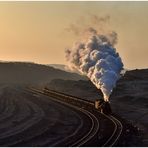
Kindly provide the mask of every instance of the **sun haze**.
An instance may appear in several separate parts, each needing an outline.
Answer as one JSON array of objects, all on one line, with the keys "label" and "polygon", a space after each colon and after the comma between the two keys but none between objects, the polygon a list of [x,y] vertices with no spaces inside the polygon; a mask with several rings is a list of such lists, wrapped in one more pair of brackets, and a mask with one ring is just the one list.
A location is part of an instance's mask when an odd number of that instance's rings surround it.
[{"label": "sun haze", "polygon": [[77,24],[83,28],[88,23],[92,25],[97,25],[94,20],[86,19],[92,16],[109,18],[109,22],[107,22],[107,27],[115,31],[118,35],[118,42],[116,46],[117,50],[121,57],[126,68],[130,69],[139,68],[147,68],[148,66],[147,58],[148,52],[148,35],[147,31],[148,21],[148,2],[29,2],[0,2],[0,54],[0,60],[5,61],[31,61],[44,64],[66,64],[65,55],[65,49],[72,46],[74,42],[78,40],[78,36],[69,31],[69,26],[76,27],[72,24]]}]

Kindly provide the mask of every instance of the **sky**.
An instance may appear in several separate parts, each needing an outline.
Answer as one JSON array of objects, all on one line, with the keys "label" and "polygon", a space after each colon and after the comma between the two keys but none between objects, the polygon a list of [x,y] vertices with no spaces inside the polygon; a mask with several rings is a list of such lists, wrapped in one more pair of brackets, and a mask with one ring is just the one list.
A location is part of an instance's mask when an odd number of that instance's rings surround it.
[{"label": "sky", "polygon": [[78,39],[79,41],[79,36],[75,34],[67,29],[71,24],[75,24],[82,27],[89,25],[97,27],[91,19],[92,16],[103,17],[109,16],[109,21],[104,25],[104,29],[114,30],[118,35],[118,42],[116,46],[115,46],[121,57],[125,66],[124,67],[128,69],[143,68],[148,68],[148,2],[86,2],[84,1],[78,2],[21,2],[13,1],[15,2],[0,2],[0,61],[29,61],[44,64],[66,64],[65,55],[65,49],[70,48]]}]

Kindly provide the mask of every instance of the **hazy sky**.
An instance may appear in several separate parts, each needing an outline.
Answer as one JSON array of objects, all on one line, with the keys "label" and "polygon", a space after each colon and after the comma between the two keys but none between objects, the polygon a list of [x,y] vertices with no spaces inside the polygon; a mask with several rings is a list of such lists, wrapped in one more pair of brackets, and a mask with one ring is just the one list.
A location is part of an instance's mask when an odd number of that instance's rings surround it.
[{"label": "hazy sky", "polygon": [[79,38],[71,32],[67,32],[66,29],[72,24],[77,24],[82,26],[87,24],[95,25],[90,21],[90,16],[95,15],[99,17],[106,16],[110,15],[110,20],[107,27],[111,29],[116,31],[118,35],[118,43],[116,47],[118,51],[124,62],[125,68],[144,68],[148,67],[148,2],[0,2],[0,60],[13,61],[31,61],[39,63],[48,64],[52,63],[61,64],[66,64],[64,52],[66,48],[71,46]]}]

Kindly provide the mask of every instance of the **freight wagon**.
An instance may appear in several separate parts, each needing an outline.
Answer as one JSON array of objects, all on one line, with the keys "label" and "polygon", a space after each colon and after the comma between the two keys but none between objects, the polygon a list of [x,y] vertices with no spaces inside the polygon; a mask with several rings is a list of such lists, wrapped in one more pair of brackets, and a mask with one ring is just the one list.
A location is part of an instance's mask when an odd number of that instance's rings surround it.
[{"label": "freight wagon", "polygon": [[93,110],[91,109],[96,109],[100,111],[102,113],[106,114],[110,114],[112,113],[111,109],[110,104],[109,102],[106,102],[102,99],[94,101],[84,99],[70,95],[64,93],[58,92],[54,90],[51,90],[45,87],[43,90],[44,92],[44,94],[49,95],[50,93],[50,96],[56,96],[56,98],[65,102],[70,103],[77,106],[84,108],[90,109]]}]

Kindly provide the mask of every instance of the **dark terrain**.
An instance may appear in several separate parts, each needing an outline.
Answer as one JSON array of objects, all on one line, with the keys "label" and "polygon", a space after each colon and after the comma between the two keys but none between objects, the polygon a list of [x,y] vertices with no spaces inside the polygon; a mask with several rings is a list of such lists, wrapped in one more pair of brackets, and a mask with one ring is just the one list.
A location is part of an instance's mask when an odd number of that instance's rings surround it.
[{"label": "dark terrain", "polygon": [[[143,140],[143,142],[144,146],[148,146],[148,94],[148,69],[142,69],[140,70],[135,70],[127,71],[123,77],[117,82],[117,85],[112,94],[110,98],[110,101],[112,109],[115,114],[119,115],[124,119],[126,120],[136,128],[139,130],[139,133]],[[61,80],[53,80],[47,85],[50,89],[54,89],[65,93],[70,94],[87,99],[94,100],[97,98],[102,98],[102,93],[98,90],[96,88],[90,81],[85,81],[81,80],[77,81],[67,80],[69,81]]]},{"label": "dark terrain", "polygon": [[44,84],[51,81],[52,79],[56,79],[73,80],[77,80],[84,79],[84,77],[74,73],[68,73],[68,72],[57,69],[54,68],[49,66],[38,64],[32,63],[14,62],[0,62],[0,84]]},{"label": "dark terrain", "polygon": [[0,88],[0,93],[1,91],[0,98],[0,146],[16,146],[21,147],[21,146],[25,147],[44,146],[53,146],[57,143],[65,139],[71,135],[80,128],[82,120],[79,114],[73,110],[58,103],[52,101],[49,97],[37,95],[27,91],[23,87],[9,86],[5,86]]},{"label": "dark terrain", "polygon": [[[69,135],[74,128],[78,127],[80,121],[78,115],[74,112],[61,106],[58,109],[58,105],[46,100],[49,99],[40,99],[43,98],[33,94],[27,94],[23,90],[24,86],[29,86],[31,85],[43,88],[45,86],[51,89],[59,91],[93,101],[99,98],[102,98],[102,93],[87,79],[85,77],[75,73],[71,73],[54,68],[49,66],[31,63],[8,62],[0,63],[0,73],[1,71],[0,80],[0,113],[0,145],[3,146],[13,145],[15,146],[36,146],[51,145],[60,137],[60,138],[65,135]],[[140,70],[135,70],[127,71],[123,77],[117,82],[117,85],[112,94],[110,98],[111,106],[114,114],[120,118],[121,117],[124,122],[129,123],[125,125],[126,129],[123,136],[119,141],[119,146],[148,146],[148,90],[148,69],[144,69]],[[35,145],[36,141],[35,136],[37,139],[37,134],[44,138],[42,139],[38,136],[38,143]],[[25,138],[27,141],[27,137],[32,139],[29,143],[25,142]],[[58,128],[57,132],[52,131],[53,127],[56,129]],[[45,131],[51,131],[44,134],[41,132]],[[138,139],[142,139],[143,145]],[[47,138],[49,136],[51,141]],[[18,145],[14,143],[18,143]]]}]

